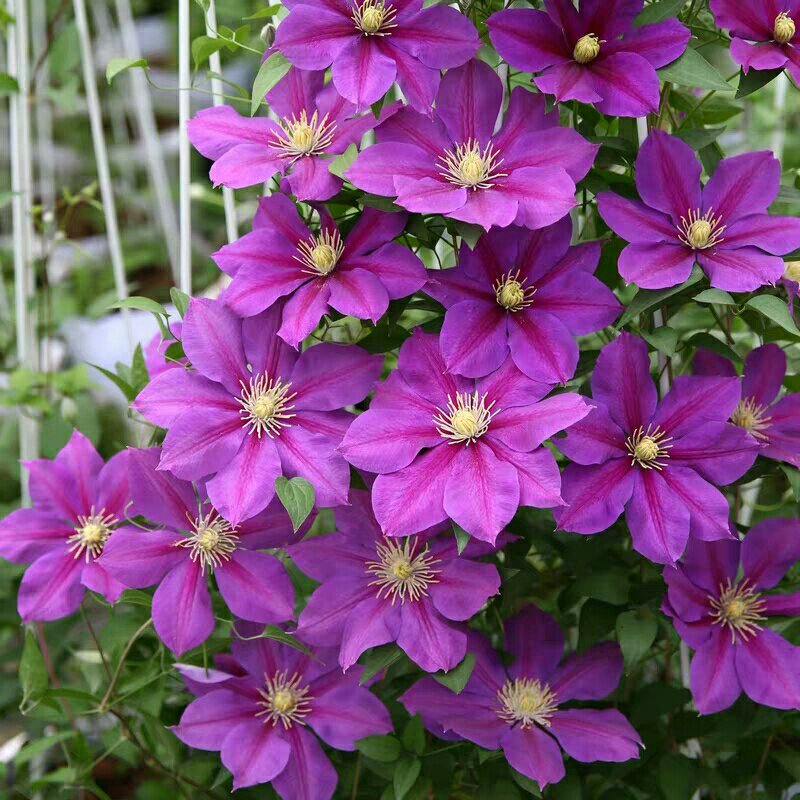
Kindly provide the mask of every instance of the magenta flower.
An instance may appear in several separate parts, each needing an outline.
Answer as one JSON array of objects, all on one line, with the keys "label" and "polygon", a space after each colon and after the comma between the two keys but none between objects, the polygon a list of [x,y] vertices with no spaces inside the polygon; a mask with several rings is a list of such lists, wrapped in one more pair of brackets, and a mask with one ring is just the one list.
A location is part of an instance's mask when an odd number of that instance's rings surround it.
[{"label": "magenta flower", "polygon": [[186,480],[207,479],[208,497],[218,512],[234,526],[265,509],[274,495],[274,481],[279,475],[303,477],[314,486],[317,506],[346,504],[350,478],[348,465],[336,450],[353,416],[341,409],[364,399],[380,375],[382,356],[370,356],[361,348],[322,343],[299,355],[275,335],[280,323],[279,307],[241,321],[219,301],[192,299],[183,322],[183,346],[193,368],[169,370],[156,378],[140,393],[133,405],[148,421],[168,429],[159,466]]},{"label": "magenta flower", "polygon": [[327,200],[340,190],[343,181],[329,171],[329,156],[343,153],[350,144],[359,144],[364,133],[374,127],[375,119],[371,113],[355,117],[355,107],[338,95],[332,83],[323,87],[324,73],[293,70],[267,95],[267,101],[281,120],[277,122],[263,117],[244,117],[227,105],[206,108],[197,113],[188,123],[188,135],[195,148],[204,156],[214,162],[209,174],[214,184],[241,188],[265,182],[277,173],[287,176],[288,189],[300,200]]},{"label": "magenta flower", "polygon": [[365,492],[352,492],[350,507],[336,510],[337,533],[312,538],[288,548],[289,554],[303,572],[321,583],[311,596],[299,619],[297,633],[304,640],[320,646],[339,647],[339,665],[348,670],[366,649],[393,641],[425,671],[449,670],[457,666],[466,654],[467,636],[462,627],[451,623],[466,621],[481,609],[489,597],[499,592],[500,579],[496,566],[471,560],[489,551],[472,540],[459,558],[452,530],[437,538],[434,530],[402,539],[384,537],[369,507],[369,495]]},{"label": "magenta flower", "polygon": [[355,751],[355,742],[364,737],[389,733],[393,727],[386,707],[364,686],[359,686],[360,666],[343,674],[329,651],[319,651],[306,655],[284,644],[264,638],[251,641],[234,640],[230,646],[239,668],[226,680],[218,674],[215,684],[205,686],[200,695],[185,709],[179,723],[171,729],[181,741],[193,748],[221,752],[222,763],[233,774],[233,789],[269,782],[283,800],[330,800],[337,786],[337,773],[314,734],[333,749]]},{"label": "magenta flower", "polygon": [[727,499],[715,486],[727,484],[741,477],[754,462],[761,445],[742,429],[726,423],[742,397],[738,380],[731,378],[679,376],[660,404],[650,373],[650,363],[646,343],[625,332],[602,350],[590,380],[595,407],[588,416],[569,430],[567,437],[554,442],[574,462],[563,473],[564,506],[554,511],[559,529],[587,534],[607,530],[625,510],[634,549],[655,563],[672,564],[682,555],[690,535],[701,540],[729,538]]},{"label": "magenta flower", "polygon": [[308,70],[323,70],[332,65],[332,81],[339,93],[362,109],[381,99],[396,80],[411,106],[424,113],[429,112],[439,86],[440,70],[460,66],[473,57],[481,44],[478,35],[470,21],[455,9],[444,6],[422,7],[422,0],[292,0],[286,4],[291,11],[277,29],[275,48],[297,67]]},{"label": "magenta flower", "polygon": [[553,618],[531,605],[505,623],[505,648],[514,658],[507,671],[485,637],[470,631],[468,650],[476,656],[476,663],[465,689],[457,695],[431,678],[423,678],[399,698],[410,714],[418,713],[438,724],[443,731],[456,734],[488,750],[502,749],[507,760],[514,769],[538,783],[541,788],[559,782],[565,774],[561,749],[579,762],[622,762],[639,757],[640,737],[623,715],[615,709],[564,708],[565,704],[578,700],[599,701],[616,689],[621,676],[623,664],[618,644],[607,642],[596,645],[580,655],[572,655],[559,666],[564,650],[564,635]]},{"label": "magenta flower", "polygon": [[510,522],[520,505],[548,508],[561,504],[559,471],[552,453],[540,446],[548,437],[583,418],[591,410],[584,398],[568,392],[542,400],[550,388],[525,377],[508,359],[501,369],[475,382],[449,373],[439,347],[439,337],[417,330],[400,348],[398,367],[377,389],[368,411],[355,418],[339,449],[354,466],[377,474],[372,494],[374,512],[385,536],[404,536],[424,530],[450,518],[476,538],[493,543],[501,530]]},{"label": "magenta flower", "polygon": [[660,83],[655,70],[677,59],[685,52],[691,32],[675,18],[634,28],[633,21],[643,8],[643,0],[582,0],[578,11],[571,0],[545,0],[545,11],[529,9],[509,9],[496,12],[487,21],[490,38],[501,57],[513,67],[526,72],[542,72],[533,81],[543,93],[555,95],[557,102],[572,100],[593,104],[601,113],[612,116],[637,117],[658,112]]},{"label": "magenta flower", "polygon": [[412,251],[392,241],[404,229],[406,214],[390,214],[366,207],[349,234],[343,239],[334,221],[324,209],[320,212],[321,220],[320,230],[316,235],[303,223],[293,202],[281,194],[261,198],[253,231],[214,253],[215,261],[222,270],[232,275],[232,281],[221,299],[239,315],[250,316],[269,308],[281,297],[290,296],[285,306],[279,336],[295,348],[315,329],[323,315],[332,308],[345,315],[377,321],[386,311],[390,300],[410,295],[422,288],[427,278],[425,267]]},{"label": "magenta flower", "polygon": [[493,134],[503,98],[502,81],[487,63],[475,60],[446,74],[440,86],[435,112],[429,117],[406,108],[390,116],[375,129],[377,143],[363,150],[345,176],[363,191],[397,198],[396,203],[414,213],[441,214],[488,228],[494,226],[505,227],[513,223],[531,228],[542,228],[564,217],[575,204],[575,182],[586,176],[598,148],[570,129],[557,127],[558,113],[545,114],[545,99],[520,87],[513,89],[503,126]]},{"label": "magenta flower", "polygon": [[130,451],[129,472],[134,515],[140,515],[163,527],[153,532],[129,529],[114,536],[106,547],[98,564],[128,588],[142,588],[158,584],[152,603],[153,624],[160,638],[177,655],[202,644],[214,630],[215,623],[207,580],[213,574],[220,594],[232,613],[242,619],[266,624],[286,621],[293,616],[294,594],[290,579],[278,558],[257,549],[283,544],[293,536],[289,516],[276,499],[266,510],[237,527],[230,525],[204,497],[206,493],[200,485],[197,497],[193,485],[158,469],[160,453],[158,448]]},{"label": "magenta flower", "polygon": [[[786,462],[800,469],[800,394],[788,393],[776,402],[786,371],[786,355],[780,347],[772,342],[751,351],[745,361],[742,385],[742,398],[731,416],[731,422],[744,429],[764,445],[759,454],[765,457]],[[708,351],[699,349],[695,355],[694,372],[699,375],[719,375],[736,378],[737,373],[732,363],[725,358]]]},{"label": "magenta flower", "polygon": [[569,216],[554,225],[534,232],[519,228],[492,231],[482,236],[473,250],[462,243],[458,267],[433,273],[425,291],[448,308],[441,332],[441,347],[448,369],[469,377],[480,377],[500,367],[510,352],[515,366],[531,379],[551,384],[564,383],[572,377],[578,360],[578,348],[573,336],[591,333],[612,323],[622,309],[612,292],[592,275],[600,256],[600,243],[589,243],[569,248],[572,226]]},{"label": "magenta flower", "polygon": [[710,0],[710,7],[718,26],[729,30],[733,38],[730,49],[733,60],[741,66],[746,74],[750,69],[767,70],[786,68],[796,82],[800,82],[800,37],[796,28],[800,21],[800,2],[796,0],[754,0],[745,3],[738,0]]},{"label": "magenta flower", "polygon": [[129,501],[126,452],[119,453],[105,463],[87,438],[76,430],[54,460],[39,459],[22,463],[29,472],[29,485],[33,508],[19,508],[0,521],[0,555],[11,562],[31,564],[22,578],[17,600],[19,613],[23,622],[55,620],[69,615],[78,609],[87,588],[102,595],[113,603],[126,588],[96,562],[112,535],[121,535]]},{"label": "magenta flower", "polygon": [[703,714],[717,713],[732,705],[743,691],[753,702],[781,709],[800,708],[800,650],[764,625],[769,616],[800,615],[800,594],[764,594],[777,584],[800,557],[800,524],[796,520],[772,519],[755,525],[740,544],[738,539],[714,542],[691,541],[678,568],[665,567],[664,577],[669,587],[661,610],[671,617],[680,637],[696,651],[691,664],[690,686],[697,709]]},{"label": "magenta flower", "polygon": [[800,247],[800,219],[768,215],[767,210],[778,194],[780,186],[780,164],[768,150],[723,159],[704,187],[700,181],[702,167],[690,145],[659,130],[653,130],[639,152],[636,162],[636,185],[643,202],[624,198],[611,192],[602,192],[597,198],[601,216],[614,232],[630,243],[619,257],[619,272],[624,279],[649,290],[681,284],[688,278],[695,262],[700,264],[714,287],[731,291],[751,291],[780,279],[784,272],[784,261],[779,257]]},{"label": "magenta flower", "polygon": [[188,361],[184,358],[177,360],[167,358],[167,349],[181,338],[182,324],[173,322],[169,328],[177,339],[163,339],[160,331],[150,339],[143,351],[144,361],[150,380],[167,370],[177,368],[183,368]]}]

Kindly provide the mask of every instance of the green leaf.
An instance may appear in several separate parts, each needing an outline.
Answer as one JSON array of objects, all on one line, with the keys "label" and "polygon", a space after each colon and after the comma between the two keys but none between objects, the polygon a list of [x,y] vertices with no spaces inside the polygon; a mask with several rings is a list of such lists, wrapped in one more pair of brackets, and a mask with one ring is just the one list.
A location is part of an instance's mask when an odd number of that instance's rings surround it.
[{"label": "green leaf", "polygon": [[137,394],[142,391],[149,381],[149,374],[145,362],[142,348],[139,342],[134,351],[130,373],[131,379],[131,386]]},{"label": "green leaf", "polygon": [[692,147],[695,150],[701,150],[716,141],[721,134],[725,132],[726,127],[717,127],[715,128],[684,128],[677,131],[677,136]]},{"label": "green leaf", "polygon": [[800,470],[787,464],[781,464],[780,466],[786,477],[792,490],[795,502],[800,503]]},{"label": "green leaf", "polygon": [[406,750],[417,755],[422,755],[425,749],[425,732],[423,722],[421,716],[417,713],[406,725],[402,735],[402,744]]},{"label": "green leaf", "polygon": [[709,288],[699,293],[692,298],[695,302],[707,304],[714,304],[735,306],[736,302],[728,292],[713,288]]},{"label": "green leaf", "polygon": [[669,753],[660,760],[657,771],[658,783],[666,800],[685,800],[692,797],[697,787],[698,781],[698,762],[685,756],[672,753]]},{"label": "green leaf", "polygon": [[642,609],[638,611],[629,611],[619,615],[616,621],[616,632],[626,667],[629,669],[637,663],[647,652],[655,639],[657,633],[658,625],[655,619],[647,609]]},{"label": "green leaf", "polygon": [[471,251],[474,249],[480,236],[485,232],[481,226],[456,220],[454,224],[458,235]]},{"label": "green leaf", "polygon": [[400,757],[402,750],[400,743],[396,737],[389,735],[384,736],[369,736],[356,741],[355,745],[358,751],[366,757],[376,761],[389,763],[395,761]]},{"label": "green leaf", "polygon": [[344,173],[354,162],[358,154],[358,149],[355,143],[351,143],[344,152],[331,160],[328,165],[329,172],[337,177],[344,178]]},{"label": "green leaf", "polygon": [[184,317],[191,298],[185,293],[174,287],[170,287],[170,296],[181,318]]},{"label": "green leaf", "polygon": [[72,738],[77,735],[77,731],[72,730],[64,731],[32,741],[25,745],[14,758],[14,766],[19,767],[31,760],[34,757],[46,751],[55,745]]},{"label": "green leaf", "polygon": [[768,70],[758,70],[750,69],[746,74],[741,70],[736,96],[737,100],[751,94],[769,83],[776,78],[783,72],[783,68]]},{"label": "green leaf", "polygon": [[23,715],[33,709],[48,689],[49,679],[43,658],[34,631],[27,629],[18,670],[18,674],[23,696],[19,708]]},{"label": "green leaf", "polygon": [[634,21],[634,26],[639,26],[659,22],[677,15],[683,7],[687,0],[658,0],[644,8]]},{"label": "green leaf", "polygon": [[0,95],[16,94],[19,93],[19,85],[16,78],[5,72],[0,72]]},{"label": "green leaf", "polygon": [[87,364],[97,370],[107,377],[123,394],[130,403],[136,398],[137,393],[133,386],[127,381],[115,373],[109,370],[91,362],[87,362]]},{"label": "green leaf", "polygon": [[282,4],[275,4],[262,9],[249,16],[244,18],[246,20],[254,20],[272,17],[282,8]]},{"label": "green leaf", "polygon": [[688,342],[689,345],[696,348],[702,348],[710,350],[730,360],[734,363],[741,363],[742,360],[740,356],[726,344],[715,337],[705,332],[701,332],[691,337]]},{"label": "green leaf", "polygon": [[674,356],[677,352],[678,340],[678,333],[672,328],[668,326],[664,326],[655,329],[650,332],[641,332],[642,337],[657,350],[670,357]]},{"label": "green leaf", "polygon": [[469,543],[470,539],[470,534],[465,531],[455,523],[452,523],[453,530],[455,535],[458,555],[461,555]]},{"label": "green leaf", "polygon": [[579,623],[578,649],[583,652],[590,646],[605,637],[615,626],[618,610],[616,606],[599,600],[589,599],[581,607]]},{"label": "green leaf", "polygon": [[310,650],[302,644],[299,640],[276,625],[268,624],[257,638],[266,638],[281,642],[309,656],[313,656]]},{"label": "green leaf", "polygon": [[689,47],[680,58],[658,71],[660,80],[691,88],[697,88],[722,92],[733,91],[734,87],[728,84],[720,73],[696,50]]},{"label": "green leaf", "polygon": [[364,670],[359,681],[360,686],[364,684],[382,670],[387,669],[403,657],[404,653],[401,649],[394,644],[388,644],[379,647],[373,648],[369,654],[365,657],[364,664]]},{"label": "green leaf", "polygon": [[511,774],[514,781],[519,787],[536,797],[542,797],[541,791],[537,783],[533,780],[511,768]]},{"label": "green leaf", "polygon": [[192,42],[191,49],[194,65],[194,69],[198,70],[202,64],[206,62],[213,53],[217,52],[226,46],[226,42],[218,37],[211,37],[202,35],[195,38]]},{"label": "green leaf", "polygon": [[640,314],[646,313],[652,309],[662,305],[670,298],[684,291],[702,280],[703,274],[699,266],[695,265],[689,279],[681,285],[659,290],[639,290],[615,326],[619,330]]},{"label": "green leaf", "polygon": [[116,309],[129,308],[146,311],[167,319],[169,315],[163,306],[150,298],[139,296],[135,296],[117,300],[116,302],[108,306],[108,310]]},{"label": "green leaf", "polygon": [[778,297],[773,295],[764,294],[754,297],[747,301],[746,306],[753,309],[788,332],[796,336],[800,336],[800,331],[794,321],[788,309],[786,302]]},{"label": "green leaf", "polygon": [[421,763],[419,759],[415,757],[405,757],[399,761],[395,768],[393,778],[393,785],[395,800],[403,800],[416,781],[421,771]]},{"label": "green leaf", "polygon": [[250,116],[253,117],[264,100],[264,96],[288,73],[291,65],[281,53],[275,52],[261,64],[253,84],[251,99]]},{"label": "green leaf", "polygon": [[106,78],[109,85],[118,74],[133,68],[147,68],[148,64],[147,60],[143,58],[136,59],[126,58],[116,58],[109,60],[106,69]]},{"label": "green leaf", "polygon": [[448,672],[438,672],[433,674],[434,679],[439,683],[457,694],[461,693],[466,685],[472,673],[476,660],[475,655],[471,653],[467,653],[460,663],[454,668]]},{"label": "green leaf", "polygon": [[290,479],[280,476],[275,479],[275,489],[280,501],[290,516],[295,534],[310,514],[314,506],[315,494],[313,486],[303,478],[295,477]]}]

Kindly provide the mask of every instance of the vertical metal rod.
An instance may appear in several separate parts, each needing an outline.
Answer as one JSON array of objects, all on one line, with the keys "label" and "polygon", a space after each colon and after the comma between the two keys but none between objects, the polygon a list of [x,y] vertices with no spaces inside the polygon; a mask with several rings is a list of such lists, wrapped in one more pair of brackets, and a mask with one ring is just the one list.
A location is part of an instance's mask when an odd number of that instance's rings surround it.
[{"label": "vertical metal rod", "polygon": [[179,288],[187,294],[191,294],[192,285],[191,218],[191,176],[190,145],[188,137],[187,124],[190,114],[191,91],[190,86],[190,0],[179,0],[178,30],[179,42],[179,181],[180,200],[179,205],[180,240],[179,245],[180,275]]},{"label": "vertical metal rod", "polygon": [[[101,110],[97,88],[92,46],[84,0],[73,0],[73,5],[81,52],[86,97],[90,121],[94,152],[103,207],[108,244],[116,290],[120,298],[128,297],[128,289],[119,231]],[[128,309],[121,309],[131,349],[133,349],[133,334]]]},{"label": "vertical metal rod", "polygon": [[[40,100],[35,106],[37,153],[39,169],[39,182],[42,204],[47,210],[52,212],[55,200],[55,156],[53,144],[53,128],[52,107],[48,101]],[[32,5],[31,26],[32,43],[46,41],[47,7],[46,0],[36,0]],[[40,70],[40,81],[45,85],[49,84],[49,64],[45,59]]]}]

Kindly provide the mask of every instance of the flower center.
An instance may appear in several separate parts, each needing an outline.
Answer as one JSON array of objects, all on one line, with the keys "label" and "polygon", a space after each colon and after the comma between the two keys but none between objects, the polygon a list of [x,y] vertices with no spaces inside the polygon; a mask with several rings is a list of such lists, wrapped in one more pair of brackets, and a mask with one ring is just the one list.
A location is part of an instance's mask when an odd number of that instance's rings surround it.
[{"label": "flower center", "polygon": [[663,463],[669,458],[669,452],[671,446],[672,437],[668,437],[658,426],[648,425],[646,430],[641,426],[632,433],[626,441],[626,447],[631,458],[631,466],[637,465],[644,469],[655,469],[659,471],[667,464]]},{"label": "flower center", "polygon": [[290,412],[294,406],[289,402],[295,397],[296,392],[289,394],[291,382],[284,383],[278,378],[271,379],[266,373],[256,377],[250,377],[249,386],[240,381],[242,388],[241,396],[235,399],[242,407],[239,413],[245,427],[249,434],[256,433],[259,439],[264,434],[271,438],[280,435],[281,429],[289,426],[288,420],[296,415]]},{"label": "flower center", "polygon": [[787,262],[784,277],[784,278],[788,280],[800,283],[800,261]]},{"label": "flower center", "polygon": [[724,240],[722,235],[726,228],[722,223],[721,218],[713,214],[713,209],[709,209],[706,214],[701,216],[700,209],[688,211],[688,217],[681,217],[681,223],[677,227],[681,241],[693,249],[698,250],[712,248]]},{"label": "flower center", "polygon": [[796,30],[796,26],[794,21],[787,12],[781,12],[776,18],[774,24],[774,38],[777,43],[784,44],[788,42],[794,37]]},{"label": "flower center", "polygon": [[315,236],[311,236],[309,240],[299,242],[297,246],[298,254],[293,258],[304,266],[303,272],[315,277],[326,276],[332,272],[341,258],[344,250],[344,246],[337,229],[330,231],[326,230]]},{"label": "flower center", "polygon": [[302,675],[295,673],[287,679],[288,670],[276,672],[271,678],[265,674],[265,687],[257,691],[263,699],[257,703],[264,708],[256,713],[255,717],[264,716],[264,724],[271,722],[273,727],[280,721],[285,729],[291,728],[294,723],[305,725],[305,718],[311,710],[310,702],[315,698],[308,695],[309,689],[308,685],[301,687]]},{"label": "flower center", "polygon": [[75,533],[67,537],[68,551],[72,553],[76,560],[83,555],[87,563],[92,559],[99,557],[103,550],[106,542],[112,532],[111,528],[118,521],[114,515],[105,513],[105,509],[101,509],[99,513],[96,513],[93,505],[88,516],[77,516],[78,526],[74,527]]},{"label": "flower center", "polygon": [[509,272],[493,284],[497,303],[507,310],[515,312],[528,307],[532,304],[534,295],[536,291],[535,287],[526,287],[527,276],[520,281],[520,269],[515,272]]},{"label": "flower center", "polygon": [[216,511],[212,510],[206,515],[190,521],[192,530],[184,539],[175,542],[174,546],[188,549],[191,560],[195,562],[200,561],[201,571],[205,575],[206,568],[210,573],[223,562],[230,559],[230,554],[236,549],[239,538],[234,530],[226,520],[218,516]]},{"label": "flower center", "polygon": [[497,179],[506,175],[498,170],[504,161],[495,150],[492,143],[487,144],[485,148],[481,149],[479,142],[475,140],[468,140],[466,144],[459,144],[452,150],[446,150],[439,160],[439,166],[444,170],[439,174],[452,184],[473,190],[491,188]]},{"label": "flower center", "polygon": [[419,598],[428,594],[428,586],[433,583],[437,583],[439,570],[431,568],[441,560],[428,555],[428,545],[418,551],[416,537],[412,536],[406,538],[400,543],[387,537],[382,543],[375,544],[378,559],[367,563],[367,573],[376,577],[368,585],[377,587],[377,597],[391,598],[392,606],[399,598],[401,605],[407,600],[415,603]]},{"label": "flower center", "polygon": [[352,18],[356,26],[367,36],[375,35],[380,36],[390,35],[392,29],[397,27],[395,20],[398,11],[392,6],[386,6],[384,0],[364,0],[353,9]]},{"label": "flower center", "polygon": [[760,623],[765,620],[763,613],[766,609],[766,605],[754,588],[747,579],[734,584],[729,577],[726,583],[719,586],[719,596],[708,595],[709,601],[713,609],[711,616],[715,624],[719,624],[730,629],[733,643],[737,642],[737,636],[746,642],[748,638],[759,632],[763,627]]},{"label": "flower center", "polygon": [[601,47],[601,42],[598,36],[592,33],[581,36],[576,43],[573,52],[573,56],[575,61],[581,64],[586,64],[596,59],[599,54]]},{"label": "flower center", "polygon": [[524,730],[535,724],[544,727],[550,727],[550,718],[557,709],[557,699],[555,694],[546,683],[525,678],[518,678],[512,681],[508,680],[497,693],[497,697],[500,703],[500,708],[496,709],[498,717],[511,725],[519,723]]},{"label": "flower center", "polygon": [[328,120],[327,113],[320,119],[316,110],[309,119],[305,110],[302,110],[299,117],[284,118],[280,124],[282,134],[277,134],[271,145],[274,149],[280,150],[282,154],[291,158],[292,163],[303,156],[310,155],[320,155],[331,145],[336,128],[336,123]]},{"label": "flower center", "polygon": [[753,398],[746,398],[738,403],[731,417],[731,422],[745,430],[755,437],[766,441],[769,437],[763,432],[770,427],[771,417],[766,416],[767,406],[757,404]]},{"label": "flower center", "polygon": [[500,410],[492,411],[496,401],[492,401],[487,407],[486,402],[487,394],[480,396],[476,390],[473,394],[467,393],[456,393],[455,399],[448,395],[447,406],[444,410],[437,408],[437,413],[434,417],[434,422],[440,435],[454,444],[459,443],[472,443],[486,433],[492,418]]}]

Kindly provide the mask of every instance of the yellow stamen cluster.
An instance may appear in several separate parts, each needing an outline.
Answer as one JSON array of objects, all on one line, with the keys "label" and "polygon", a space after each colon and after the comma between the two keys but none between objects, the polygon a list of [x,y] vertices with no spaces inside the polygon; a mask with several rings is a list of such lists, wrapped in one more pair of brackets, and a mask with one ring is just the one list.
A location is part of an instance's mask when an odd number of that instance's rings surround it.
[{"label": "yellow stamen cluster", "polygon": [[344,245],[337,229],[321,231],[317,236],[311,236],[308,241],[302,241],[298,243],[298,254],[293,258],[304,266],[303,272],[316,277],[329,275],[335,268],[341,258],[344,251]]},{"label": "yellow stamen cluster", "polygon": [[494,289],[497,303],[508,311],[515,312],[528,307],[533,303],[533,297],[537,291],[534,286],[526,287],[527,277],[520,278],[520,270],[508,273],[494,283]]},{"label": "yellow stamen cluster", "polygon": [[731,417],[731,422],[747,431],[756,438],[766,441],[769,437],[763,432],[770,427],[771,417],[767,416],[767,406],[758,404],[753,398],[745,398],[738,403]]},{"label": "yellow stamen cluster", "polygon": [[723,234],[726,228],[721,219],[713,214],[713,209],[709,209],[703,216],[698,209],[689,211],[687,217],[681,217],[681,222],[677,227],[680,239],[688,246],[695,250],[709,249],[724,241]]},{"label": "yellow stamen cluster", "polygon": [[642,426],[636,429],[626,441],[626,447],[631,458],[631,466],[637,465],[644,469],[654,469],[661,471],[666,465],[666,461],[669,457],[669,451],[673,446],[668,443],[673,440],[657,426],[648,425],[647,430]]},{"label": "yellow stamen cluster", "polygon": [[507,174],[499,171],[503,161],[491,142],[482,148],[477,140],[470,139],[464,144],[459,144],[452,150],[446,150],[439,160],[439,165],[443,171],[438,173],[449,182],[461,187],[475,190],[491,188],[497,179]]},{"label": "yellow stamen cluster", "polygon": [[719,624],[730,629],[732,641],[735,645],[738,636],[743,641],[759,632],[763,627],[760,623],[765,620],[763,613],[766,609],[766,604],[747,579],[734,584],[729,577],[725,584],[720,584],[717,597],[709,594],[708,598],[713,610],[711,616],[715,624]]},{"label": "yellow stamen cluster", "polygon": [[241,405],[240,417],[249,434],[256,433],[259,439],[264,433],[270,438],[280,435],[281,430],[291,424],[286,421],[296,416],[290,411],[294,407],[290,402],[295,396],[297,392],[289,393],[291,382],[284,383],[278,378],[271,378],[266,374],[262,374],[257,377],[251,377],[247,385],[241,382],[242,389],[241,396],[235,400]]},{"label": "yellow stamen cluster", "polygon": [[292,163],[302,157],[308,155],[321,155],[332,143],[337,123],[328,120],[327,113],[321,119],[315,110],[309,119],[305,110],[302,110],[299,117],[284,118],[280,123],[282,135],[277,135],[271,146],[280,151],[284,155],[291,158]]},{"label": "yellow stamen cluster", "polygon": [[87,563],[92,559],[99,557],[103,551],[105,544],[111,533],[112,526],[118,522],[114,515],[105,513],[105,508],[96,513],[93,505],[88,516],[77,516],[78,525],[74,528],[75,532],[67,538],[68,550],[76,559],[83,556]]},{"label": "yellow stamen cluster", "polygon": [[456,444],[463,443],[467,445],[474,442],[487,432],[492,418],[499,410],[491,411],[496,401],[486,405],[487,394],[480,396],[477,390],[473,393],[456,393],[455,398],[448,396],[446,409],[437,409],[437,413],[434,417],[434,422],[440,435],[451,443]]},{"label": "yellow stamen cluster", "polygon": [[794,21],[787,12],[781,12],[776,18],[774,24],[774,38],[777,43],[781,44],[785,44],[792,40],[796,32],[796,26]]},{"label": "yellow stamen cluster", "polygon": [[258,703],[264,709],[256,713],[256,717],[263,716],[265,724],[270,723],[274,726],[281,722],[285,730],[291,728],[293,724],[306,725],[305,718],[311,710],[311,702],[314,698],[309,695],[309,685],[301,686],[302,676],[296,672],[288,679],[288,670],[278,671],[271,677],[265,674],[265,688],[257,690],[262,698]]},{"label": "yellow stamen cluster", "polygon": [[550,718],[557,709],[557,697],[548,684],[525,678],[518,678],[512,681],[508,680],[498,692],[497,697],[501,707],[495,710],[499,718],[510,724],[520,724],[521,728],[525,729],[537,724],[542,727],[550,727]]},{"label": "yellow stamen cluster", "polygon": [[594,33],[589,33],[579,38],[574,47],[573,53],[573,57],[575,61],[581,64],[586,64],[596,59],[599,54],[601,47],[601,41]]},{"label": "yellow stamen cluster", "polygon": [[190,557],[193,562],[200,562],[202,573],[211,572],[223,562],[229,560],[232,552],[236,549],[239,538],[228,522],[212,510],[207,515],[198,517],[195,521],[190,519],[191,531],[184,539],[175,542],[175,546],[190,550]]},{"label": "yellow stamen cluster", "polygon": [[352,14],[352,18],[357,28],[361,30],[364,35],[371,36],[385,36],[390,35],[392,29],[398,26],[395,21],[397,12],[394,6],[385,4],[384,0],[365,0],[355,7]]},{"label": "yellow stamen cluster", "polygon": [[418,550],[416,537],[410,536],[400,542],[387,538],[383,542],[376,545],[377,561],[367,562],[367,573],[376,577],[367,585],[377,587],[377,597],[391,598],[392,606],[398,599],[402,605],[408,600],[414,602],[427,595],[429,585],[438,582],[436,576],[439,571],[431,567],[441,561],[428,555],[428,546]]},{"label": "yellow stamen cluster", "polygon": [[784,279],[800,283],[800,261],[790,261],[792,262],[787,262],[784,275]]}]

